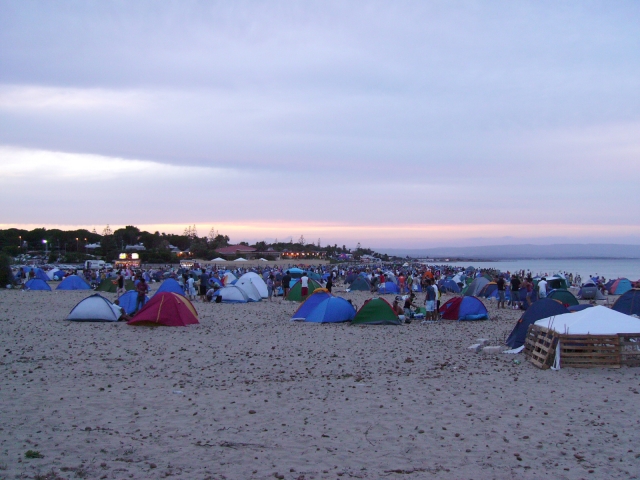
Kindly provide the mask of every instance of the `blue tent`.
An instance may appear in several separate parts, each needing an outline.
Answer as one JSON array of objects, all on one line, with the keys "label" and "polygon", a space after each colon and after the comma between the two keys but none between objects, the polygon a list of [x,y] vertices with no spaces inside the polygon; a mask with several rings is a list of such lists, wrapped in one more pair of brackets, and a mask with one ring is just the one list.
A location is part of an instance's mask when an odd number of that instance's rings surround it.
[{"label": "blue tent", "polygon": [[608,289],[609,293],[613,295],[621,295],[629,291],[633,288],[632,283],[626,278],[620,278],[615,280],[612,285]]},{"label": "blue tent", "polygon": [[67,277],[57,286],[56,290],[90,290],[91,288],[82,278],[77,275],[72,275]]},{"label": "blue tent", "polygon": [[40,268],[36,268],[35,271],[35,278],[38,279],[39,279],[45,282],[49,281],[49,278],[45,271]]},{"label": "blue tent", "polygon": [[448,292],[455,293],[459,293],[462,291],[461,290],[457,283],[451,279],[445,279],[447,280],[442,280],[439,282],[439,286],[441,291],[446,293]]},{"label": "blue tent", "polygon": [[222,281],[216,277],[210,277],[208,281],[208,284],[213,287],[217,287],[220,288],[224,286]]},{"label": "blue tent", "polygon": [[393,282],[388,281],[378,287],[378,293],[381,294],[395,294],[399,293],[399,289],[397,285]]},{"label": "blue tent", "polygon": [[466,297],[455,297],[449,300],[440,307],[440,313],[443,319],[450,320],[470,321],[477,320],[485,320],[489,319],[488,312],[482,301],[476,297],[464,296]]},{"label": "blue tent", "polygon": [[34,278],[34,279],[27,281],[25,285],[25,289],[29,290],[38,291],[51,291],[51,288],[46,281],[44,281],[38,278]]},{"label": "blue tent", "polygon": [[346,300],[340,297],[331,297],[324,300],[314,308],[312,312],[307,316],[305,321],[317,323],[336,323],[350,321],[355,317],[356,313],[355,308]]},{"label": "blue tent", "polygon": [[636,315],[640,316],[640,289],[633,289],[623,294],[623,295],[618,298],[612,307],[613,310],[629,315]]},{"label": "blue tent", "polygon": [[[119,306],[123,308],[128,315],[132,315],[135,311],[137,298],[137,291],[133,290],[129,290],[119,297],[118,300]],[[145,297],[145,305],[149,301],[149,297]]]},{"label": "blue tent", "polygon": [[310,295],[300,306],[292,316],[290,321],[302,320],[306,320],[307,316],[322,302],[332,296],[331,294],[325,291],[320,291]]},{"label": "blue tent", "polygon": [[370,291],[371,289],[371,285],[369,281],[364,277],[357,277],[350,286],[350,290],[353,291]]},{"label": "blue tent", "polygon": [[175,279],[168,278],[161,284],[156,293],[165,292],[171,292],[179,294],[184,296],[184,290]]},{"label": "blue tent", "polygon": [[53,279],[61,280],[64,278],[65,272],[61,270],[55,270],[52,275]]},{"label": "blue tent", "polygon": [[357,276],[356,274],[352,272],[347,275],[345,279],[345,283],[350,284],[355,280]]},{"label": "blue tent", "polygon": [[558,315],[569,313],[568,309],[561,303],[552,299],[544,298],[533,303],[521,316],[505,343],[512,348],[518,348],[524,344],[529,326],[538,320]]}]

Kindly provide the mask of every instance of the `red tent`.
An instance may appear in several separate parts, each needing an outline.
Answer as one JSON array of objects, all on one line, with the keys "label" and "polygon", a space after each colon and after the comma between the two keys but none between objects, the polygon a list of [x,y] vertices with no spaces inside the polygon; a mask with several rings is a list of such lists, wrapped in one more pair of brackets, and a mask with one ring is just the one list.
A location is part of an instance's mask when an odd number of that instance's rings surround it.
[{"label": "red tent", "polygon": [[130,325],[153,325],[176,326],[183,326],[199,323],[197,313],[193,305],[187,298],[172,292],[157,292],[152,298],[128,323]]}]

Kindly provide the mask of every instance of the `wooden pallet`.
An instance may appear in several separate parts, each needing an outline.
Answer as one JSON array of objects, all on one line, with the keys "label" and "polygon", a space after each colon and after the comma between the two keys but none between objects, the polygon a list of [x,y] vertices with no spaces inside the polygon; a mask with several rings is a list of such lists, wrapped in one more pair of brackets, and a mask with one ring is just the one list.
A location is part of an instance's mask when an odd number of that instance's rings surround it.
[{"label": "wooden pallet", "polygon": [[525,356],[531,363],[539,368],[544,369],[550,368],[553,363],[555,356],[555,351],[557,343],[557,334],[552,330],[532,324],[529,328],[526,336],[524,352]]},{"label": "wooden pallet", "polygon": [[618,335],[620,350],[621,364],[632,367],[636,367],[640,366],[640,335],[636,334],[620,334]]},{"label": "wooden pallet", "polygon": [[558,339],[560,343],[560,367],[588,368],[593,367],[621,368],[620,344],[618,335],[558,335]]}]

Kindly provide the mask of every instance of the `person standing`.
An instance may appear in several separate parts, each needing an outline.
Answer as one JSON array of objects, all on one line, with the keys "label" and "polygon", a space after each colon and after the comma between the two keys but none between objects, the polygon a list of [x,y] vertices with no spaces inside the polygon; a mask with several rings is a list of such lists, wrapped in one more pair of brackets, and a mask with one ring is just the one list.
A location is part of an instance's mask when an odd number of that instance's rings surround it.
[{"label": "person standing", "polygon": [[274,289],[274,278],[273,274],[270,274],[267,279],[266,283],[268,292],[268,300],[272,302],[272,298]]},{"label": "person standing", "polygon": [[547,294],[547,284],[546,277],[542,277],[540,281],[538,283],[538,287],[539,297],[540,299],[545,298],[546,298]]},{"label": "person standing", "polygon": [[496,277],[497,290],[498,292],[498,301],[497,308],[505,308],[505,301],[506,295],[505,291],[506,283],[504,278],[501,274]]},{"label": "person standing", "polygon": [[202,302],[206,302],[207,300],[206,296],[208,289],[209,278],[205,270],[202,270],[202,272],[199,279],[200,279],[200,283],[199,290],[200,298]]},{"label": "person standing", "polygon": [[331,275],[330,274],[327,278],[326,286],[324,287],[329,291],[327,292],[331,293],[333,285],[333,276]]},{"label": "person standing", "polygon": [[511,279],[510,283],[511,299],[511,304],[512,308],[517,309],[520,307],[519,296],[519,291],[521,282],[518,276],[514,274]]},{"label": "person standing", "polygon": [[116,294],[118,298],[126,292],[125,287],[125,281],[123,273],[122,275],[122,270],[118,270],[118,275],[116,280],[117,284],[117,287]]},{"label": "person standing", "polygon": [[307,276],[307,272],[305,271],[300,279],[301,285],[301,295],[303,300],[307,298],[308,292],[308,287],[309,277]]},{"label": "person standing", "polygon": [[146,296],[149,290],[148,286],[143,277],[141,277],[136,287],[137,292],[136,305],[135,309],[134,314],[138,312],[142,308],[144,307],[146,300]]},{"label": "person standing", "polygon": [[283,294],[283,299],[286,299],[289,293],[291,280],[292,278],[289,272],[289,270],[286,270],[282,280]]},{"label": "person standing", "polygon": [[427,320],[435,320],[435,292],[432,286],[432,281],[428,278],[426,284],[425,306],[426,312],[426,316]]},{"label": "person standing", "polygon": [[187,288],[190,301],[191,300],[195,300],[196,294],[195,285],[194,287],[195,281],[194,279],[191,275],[187,280]]}]

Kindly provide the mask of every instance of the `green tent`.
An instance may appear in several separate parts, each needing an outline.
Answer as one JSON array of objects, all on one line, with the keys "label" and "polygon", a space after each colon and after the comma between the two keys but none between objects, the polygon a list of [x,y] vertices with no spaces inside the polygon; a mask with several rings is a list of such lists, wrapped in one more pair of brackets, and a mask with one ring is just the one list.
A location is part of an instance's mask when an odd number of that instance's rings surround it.
[{"label": "green tent", "polygon": [[559,301],[566,306],[572,306],[579,305],[579,301],[577,299],[571,292],[565,289],[554,289],[547,295],[547,299],[548,298]]},{"label": "green tent", "polygon": [[365,277],[359,276],[352,282],[352,283],[349,288],[349,291],[371,291],[371,285],[369,281]]},{"label": "green tent", "polygon": [[302,302],[315,290],[319,288],[323,288],[319,283],[314,280],[309,279],[308,286],[308,293],[307,297],[303,298],[301,292],[301,282],[297,281],[294,285],[289,291],[287,297],[284,299],[292,301]]},{"label": "green tent", "polygon": [[[110,293],[117,293],[117,285],[116,277],[111,278],[106,278],[102,280],[97,290],[98,291]],[[135,284],[130,280],[125,280],[125,290],[135,290],[136,288]]]},{"label": "green tent", "polygon": [[360,309],[352,321],[352,325],[400,325],[401,321],[394,312],[390,304],[385,299],[379,298],[375,298],[367,301]]}]

